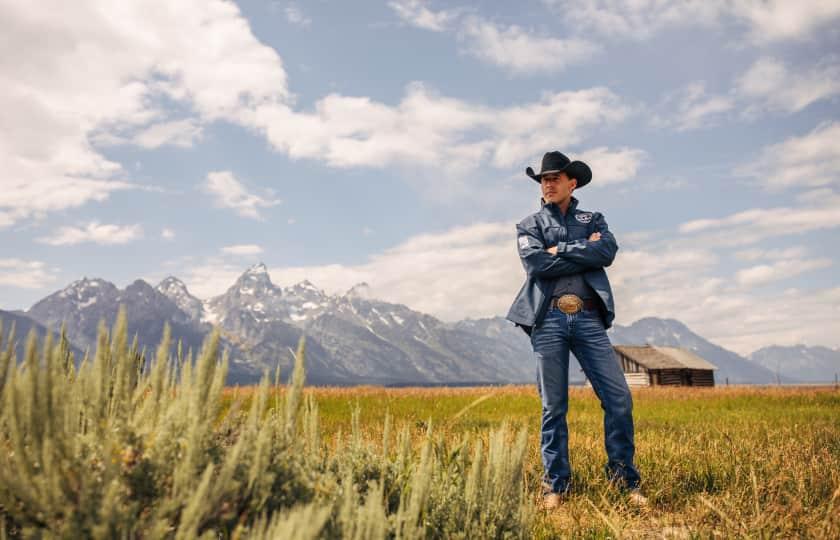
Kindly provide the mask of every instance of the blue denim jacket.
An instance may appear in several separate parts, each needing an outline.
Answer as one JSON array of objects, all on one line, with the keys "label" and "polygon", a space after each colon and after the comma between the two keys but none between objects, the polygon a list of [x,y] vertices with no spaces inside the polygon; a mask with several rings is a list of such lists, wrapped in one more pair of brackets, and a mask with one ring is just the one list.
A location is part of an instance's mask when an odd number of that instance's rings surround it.
[{"label": "blue denim jacket", "polygon": [[[577,209],[577,198],[572,197],[565,216],[554,203],[544,204],[539,211],[527,217],[516,225],[518,250],[526,275],[526,280],[510,308],[506,318],[522,328],[529,336],[532,328],[541,325],[558,277],[581,272],[584,279],[596,292],[600,301],[605,327],[609,329],[615,316],[614,300],[608,278],[604,268],[613,263],[618,246],[601,213]],[[601,233],[601,239],[590,243],[588,237],[596,231]],[[558,246],[558,253],[554,256],[545,250],[554,245]]]}]

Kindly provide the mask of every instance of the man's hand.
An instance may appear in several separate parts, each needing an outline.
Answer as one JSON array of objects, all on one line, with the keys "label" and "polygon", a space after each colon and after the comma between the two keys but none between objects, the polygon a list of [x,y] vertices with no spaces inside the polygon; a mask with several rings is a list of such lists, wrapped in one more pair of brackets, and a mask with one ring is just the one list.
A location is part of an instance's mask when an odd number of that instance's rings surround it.
[{"label": "man's hand", "polygon": [[[600,232],[595,232],[587,239],[592,242],[600,240],[601,236]],[[558,247],[557,246],[553,246],[551,247],[546,249],[547,252],[553,255],[557,255],[558,251]]]}]

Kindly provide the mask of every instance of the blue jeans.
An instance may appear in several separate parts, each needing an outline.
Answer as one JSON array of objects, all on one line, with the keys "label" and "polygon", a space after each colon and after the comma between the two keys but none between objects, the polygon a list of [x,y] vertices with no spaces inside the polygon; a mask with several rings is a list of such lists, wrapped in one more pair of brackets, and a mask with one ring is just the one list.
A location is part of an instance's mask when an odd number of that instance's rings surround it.
[{"label": "blue jeans", "polygon": [[567,314],[557,309],[549,309],[542,325],[532,330],[531,341],[536,358],[537,372],[537,384],[542,404],[541,448],[545,476],[543,481],[551,491],[561,493],[570,489],[571,469],[568,454],[568,429],[567,425],[569,352],[574,353],[600,401],[604,414],[604,426],[605,444],[608,460],[605,468],[608,478],[623,487],[632,489],[639,486],[640,476],[633,464],[635,450],[632,411],[632,397],[598,311],[584,310],[574,314]]}]

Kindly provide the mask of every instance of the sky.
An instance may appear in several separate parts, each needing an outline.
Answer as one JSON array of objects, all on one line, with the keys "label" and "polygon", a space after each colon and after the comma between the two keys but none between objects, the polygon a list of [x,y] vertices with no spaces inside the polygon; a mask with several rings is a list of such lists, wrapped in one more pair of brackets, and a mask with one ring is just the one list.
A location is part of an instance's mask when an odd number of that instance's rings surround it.
[{"label": "sky", "polygon": [[122,287],[141,277],[153,284],[175,274],[201,299],[221,294],[251,265],[264,261],[275,284],[287,286],[307,278],[332,295],[367,281],[375,296],[450,320],[504,315],[525,277],[516,249],[514,224],[539,208],[539,186],[523,173],[547,151],[559,150],[592,166],[593,181],[575,193],[581,208],[602,212],[621,247],[608,273],[616,296],[618,325],[649,316],[676,318],[708,339],[744,354],[770,344],[840,346],[840,30],[840,2],[815,0],[576,0],[470,3],[414,0],[229,2],[220,0],[31,2],[0,0],[0,309],[23,309],[80,277],[102,277]]}]

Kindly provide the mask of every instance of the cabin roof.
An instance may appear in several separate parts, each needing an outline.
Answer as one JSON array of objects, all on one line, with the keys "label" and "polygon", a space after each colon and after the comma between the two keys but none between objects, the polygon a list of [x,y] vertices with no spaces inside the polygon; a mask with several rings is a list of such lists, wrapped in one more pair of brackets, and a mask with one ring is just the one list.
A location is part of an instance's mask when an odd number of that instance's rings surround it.
[{"label": "cabin roof", "polygon": [[616,351],[642,366],[649,369],[685,369],[714,370],[718,368],[689,350],[673,347],[665,347],[649,345],[641,346],[634,346],[618,345],[614,347]]}]

